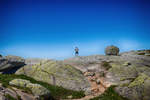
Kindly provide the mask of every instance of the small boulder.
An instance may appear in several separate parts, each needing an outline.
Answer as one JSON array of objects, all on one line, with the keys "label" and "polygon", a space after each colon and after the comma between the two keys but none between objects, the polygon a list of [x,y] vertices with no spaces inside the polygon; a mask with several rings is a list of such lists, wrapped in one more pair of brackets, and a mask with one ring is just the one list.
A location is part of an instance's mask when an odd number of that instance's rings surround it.
[{"label": "small boulder", "polygon": [[19,79],[15,79],[11,81],[10,80],[9,84],[12,85],[20,87],[27,88],[31,90],[34,96],[40,96],[38,97],[43,96],[45,98],[49,98],[50,96],[50,91],[48,90],[44,87],[39,84],[34,84],[27,80]]},{"label": "small boulder", "polygon": [[96,81],[97,84],[100,84],[101,82],[100,78],[99,80],[98,78]]},{"label": "small boulder", "polygon": [[90,88],[87,88],[85,92],[85,95],[89,95],[93,93],[92,92]]},{"label": "small boulder", "polygon": [[92,81],[96,81],[96,77],[93,77],[89,80]]},{"label": "small boulder", "polygon": [[30,89],[31,89],[32,93],[36,96],[48,96],[50,93],[46,88],[38,84],[34,84],[30,83],[29,84],[28,83],[26,87]]},{"label": "small boulder", "polygon": [[95,76],[95,73],[93,72],[87,72],[86,71],[85,76]]},{"label": "small boulder", "polygon": [[74,97],[71,95],[66,98],[71,99]]},{"label": "small boulder", "polygon": [[12,85],[20,87],[26,88],[27,84],[31,83],[29,82],[31,81],[20,79],[15,79],[11,81],[10,80],[9,84]]},{"label": "small boulder", "polygon": [[122,65],[127,66],[131,65],[131,63],[130,62],[126,62]]}]

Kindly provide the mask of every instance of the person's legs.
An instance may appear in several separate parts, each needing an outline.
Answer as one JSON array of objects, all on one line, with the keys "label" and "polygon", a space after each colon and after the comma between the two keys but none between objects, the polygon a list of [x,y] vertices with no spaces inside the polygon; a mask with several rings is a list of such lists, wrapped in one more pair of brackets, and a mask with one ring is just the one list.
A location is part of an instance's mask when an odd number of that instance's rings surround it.
[{"label": "person's legs", "polygon": [[76,51],[75,54],[75,56],[78,56],[79,54],[80,53]]}]

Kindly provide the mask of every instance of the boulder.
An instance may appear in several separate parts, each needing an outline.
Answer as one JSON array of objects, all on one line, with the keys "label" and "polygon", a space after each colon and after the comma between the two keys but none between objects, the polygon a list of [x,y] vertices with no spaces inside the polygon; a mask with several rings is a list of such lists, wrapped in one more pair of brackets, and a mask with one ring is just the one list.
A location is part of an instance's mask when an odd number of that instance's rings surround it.
[{"label": "boulder", "polygon": [[41,97],[42,96],[46,98],[50,97],[50,91],[48,90],[44,87],[38,84],[34,84],[27,80],[19,79],[15,79],[11,81],[10,80],[9,84],[15,86],[26,88],[30,89],[32,93],[34,96],[38,96]]},{"label": "boulder", "polygon": [[119,53],[119,48],[115,46],[111,45],[113,46],[110,46],[106,47],[105,52],[106,55],[118,55]]},{"label": "boulder", "polygon": [[85,92],[85,95],[89,95],[93,93],[92,92],[90,88],[87,88]]},{"label": "boulder", "polygon": [[98,78],[96,81],[97,84],[100,84],[101,82],[100,78],[99,80]]},{"label": "boulder", "polygon": [[8,56],[0,58],[0,72],[7,73],[13,73],[20,67],[25,65],[25,60],[23,58],[16,56]]},{"label": "boulder", "polygon": [[30,81],[21,79],[15,79],[9,82],[10,85],[14,85],[20,87],[26,88],[27,86],[28,83],[29,85]]},{"label": "boulder", "polygon": [[126,62],[122,65],[127,66],[131,65],[131,63],[130,62]]},{"label": "boulder", "polygon": [[36,96],[40,96],[39,97],[41,96],[45,96],[50,97],[50,92],[44,87],[38,84],[34,84],[30,83],[29,84],[28,83],[26,87],[30,89],[31,89],[32,93]]},{"label": "boulder", "polygon": [[66,64],[62,63],[64,62],[58,61],[49,60],[49,61],[39,63],[41,64],[30,65],[30,66],[28,65],[21,68],[15,73],[18,74],[23,74],[33,78],[40,81],[47,82],[47,83],[59,86],[61,86],[68,89],[77,90],[77,91],[80,90],[84,90],[89,87],[90,87],[90,85],[89,83],[85,78],[81,71],[78,70],[71,66],[71,65]]},{"label": "boulder", "polygon": [[[133,64],[129,66],[125,66],[120,63],[121,64],[114,63],[110,65],[112,65],[112,68],[110,68],[108,74],[106,75],[109,75],[108,79],[106,79],[113,83],[111,84],[117,85],[116,89],[115,89],[117,93],[118,93],[122,96],[128,98],[130,100],[150,100],[150,94],[149,96],[150,87],[149,82],[150,84],[150,74],[148,73],[150,70],[150,68],[148,67],[143,67],[145,66],[139,67]],[[111,72],[111,76],[110,74]]]},{"label": "boulder", "polygon": [[124,97],[128,98],[130,100],[150,100],[150,93],[149,95],[150,87],[150,83],[149,85],[150,81],[150,77],[142,73],[143,74],[139,75],[136,79],[135,77],[135,80],[127,85],[122,86],[118,86],[116,89],[116,93],[117,92]]}]

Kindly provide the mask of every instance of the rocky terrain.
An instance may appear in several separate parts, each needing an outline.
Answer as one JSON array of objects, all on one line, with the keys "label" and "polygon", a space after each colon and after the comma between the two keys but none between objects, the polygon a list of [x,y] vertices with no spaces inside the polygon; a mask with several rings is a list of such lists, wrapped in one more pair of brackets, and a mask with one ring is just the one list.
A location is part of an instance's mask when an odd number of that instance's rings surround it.
[{"label": "rocky terrain", "polygon": [[[150,68],[150,50],[141,50],[137,51],[124,52],[120,54],[116,53],[118,55],[101,55],[83,56],[79,56],[71,58],[66,59],[62,61],[51,60],[47,59],[24,59],[20,57],[12,56],[0,57],[0,73],[1,71],[0,80],[0,93],[2,100],[5,100],[12,96],[16,100],[54,100],[63,100],[67,99],[72,100],[110,100],[109,97],[113,100],[150,100]],[[6,75],[9,74],[9,76]]]}]

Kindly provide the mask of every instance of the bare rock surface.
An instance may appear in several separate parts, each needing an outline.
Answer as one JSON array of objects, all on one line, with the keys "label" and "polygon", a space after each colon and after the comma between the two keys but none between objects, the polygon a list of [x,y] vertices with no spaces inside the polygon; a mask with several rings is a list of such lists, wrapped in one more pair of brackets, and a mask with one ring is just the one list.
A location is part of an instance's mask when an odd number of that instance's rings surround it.
[{"label": "bare rock surface", "polygon": [[84,90],[89,87],[90,87],[90,85],[89,83],[84,76],[83,73],[72,66],[68,64],[64,64],[63,62],[59,61],[49,60],[45,60],[47,61],[43,61],[38,64],[33,65],[29,65],[25,66],[17,71],[16,74],[23,74],[31,77],[37,80],[49,83],[50,84],[51,84],[64,87],[65,88],[79,91],[80,90]]},{"label": "bare rock surface", "polygon": [[7,56],[3,57],[0,57],[0,72],[7,73],[13,73],[19,68],[25,65],[25,60],[23,58],[16,56]]},{"label": "bare rock surface", "polygon": [[[100,76],[104,76],[103,79],[105,82],[101,81],[99,82],[99,81],[96,83],[102,83],[103,86],[106,87],[112,85],[117,85],[116,89],[116,93],[117,92],[124,97],[128,98],[130,100],[150,100],[150,96],[148,92],[149,90],[150,92],[150,85],[149,87],[150,81],[149,82],[150,77],[150,73],[149,75],[150,69],[150,61],[149,50],[140,50],[138,51],[133,51],[122,53],[118,56],[113,56],[95,55],[91,56],[77,57],[66,59],[63,61],[68,64],[69,64],[82,71],[83,73],[91,71],[97,73],[99,72],[100,73],[104,72],[106,74],[100,74]],[[95,78],[87,75],[84,75],[89,77],[89,80],[91,83],[92,90],[97,91],[97,85],[94,85],[96,84],[91,82],[95,82]],[[111,67],[106,70],[107,66],[101,64],[103,61],[108,62]],[[83,100],[88,100],[92,95],[91,96],[83,98]],[[100,88],[100,91],[104,89]],[[98,79],[101,80],[102,78]]]}]

